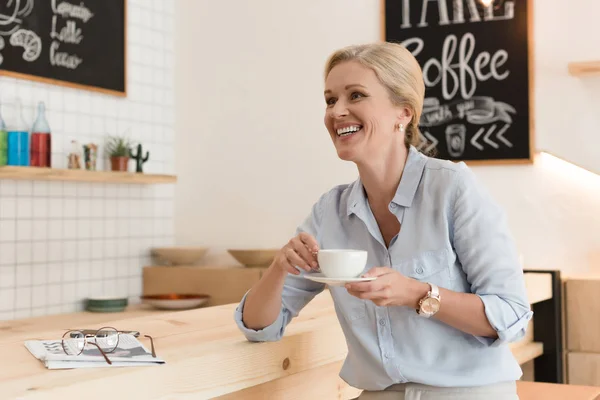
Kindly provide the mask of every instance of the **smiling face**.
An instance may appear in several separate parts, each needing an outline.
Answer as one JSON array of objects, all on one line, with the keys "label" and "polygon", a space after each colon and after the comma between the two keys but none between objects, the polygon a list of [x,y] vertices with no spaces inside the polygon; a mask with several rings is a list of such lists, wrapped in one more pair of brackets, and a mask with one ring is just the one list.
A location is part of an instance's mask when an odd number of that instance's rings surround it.
[{"label": "smiling face", "polygon": [[325,124],[336,148],[338,155],[341,159],[354,162],[358,164],[377,158],[394,148],[404,145],[404,134],[398,130],[400,124],[406,127],[411,118],[410,110],[405,107],[400,107],[393,104],[390,98],[388,90],[382,85],[374,71],[355,61],[346,61],[335,66],[327,76],[325,84],[325,99],[326,103]]}]

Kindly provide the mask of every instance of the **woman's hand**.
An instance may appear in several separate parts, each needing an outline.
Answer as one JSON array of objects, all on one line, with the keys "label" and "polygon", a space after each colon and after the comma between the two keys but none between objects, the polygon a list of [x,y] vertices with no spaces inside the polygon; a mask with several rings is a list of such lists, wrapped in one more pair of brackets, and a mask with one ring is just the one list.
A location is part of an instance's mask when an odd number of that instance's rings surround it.
[{"label": "woman's hand", "polygon": [[281,250],[275,257],[273,265],[283,271],[296,275],[301,274],[295,266],[308,271],[316,270],[318,267],[316,255],[319,249],[316,239],[311,235],[302,231],[299,235],[291,239]]},{"label": "woman's hand", "polygon": [[386,267],[375,267],[368,271],[363,277],[378,277],[372,281],[351,283],[344,285],[349,293],[357,298],[370,300],[378,306],[409,306],[415,309],[419,299],[425,296],[429,289],[429,285],[407,277],[392,268]]},{"label": "woman's hand", "polygon": [[[417,310],[419,302],[427,293],[430,289],[429,284],[407,277],[388,267],[375,267],[362,276],[367,277],[378,277],[373,281],[349,283],[345,285],[349,293],[361,299],[368,299],[378,306],[406,306]],[[461,331],[477,336],[498,338],[498,334],[488,321],[481,298],[474,294],[454,292],[440,287],[440,294],[443,301],[443,305],[435,316],[439,320]]]}]

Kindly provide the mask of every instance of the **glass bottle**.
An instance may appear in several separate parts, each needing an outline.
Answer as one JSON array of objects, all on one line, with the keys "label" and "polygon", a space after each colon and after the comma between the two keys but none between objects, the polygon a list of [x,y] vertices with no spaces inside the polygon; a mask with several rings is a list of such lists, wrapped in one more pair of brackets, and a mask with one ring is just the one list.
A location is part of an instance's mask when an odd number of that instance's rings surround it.
[{"label": "glass bottle", "polygon": [[17,121],[8,130],[8,165],[17,166],[29,166],[29,134],[27,125],[23,117],[21,103],[18,99],[16,102],[17,106]]},{"label": "glass bottle", "polygon": [[3,166],[7,164],[8,160],[7,161],[8,155],[8,134],[6,129],[6,125],[0,112],[0,166]]},{"label": "glass bottle", "polygon": [[38,105],[37,117],[33,125],[31,132],[31,166],[40,167],[51,167],[51,130],[46,117],[44,102],[39,102]]}]

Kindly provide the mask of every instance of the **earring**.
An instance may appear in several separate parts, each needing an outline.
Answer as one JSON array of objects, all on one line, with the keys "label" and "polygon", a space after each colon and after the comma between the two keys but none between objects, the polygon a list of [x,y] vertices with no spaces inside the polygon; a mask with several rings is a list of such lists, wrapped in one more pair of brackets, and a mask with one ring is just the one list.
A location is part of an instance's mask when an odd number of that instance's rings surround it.
[{"label": "earring", "polygon": [[402,132],[404,131],[404,126],[403,124],[399,124],[399,131]]}]

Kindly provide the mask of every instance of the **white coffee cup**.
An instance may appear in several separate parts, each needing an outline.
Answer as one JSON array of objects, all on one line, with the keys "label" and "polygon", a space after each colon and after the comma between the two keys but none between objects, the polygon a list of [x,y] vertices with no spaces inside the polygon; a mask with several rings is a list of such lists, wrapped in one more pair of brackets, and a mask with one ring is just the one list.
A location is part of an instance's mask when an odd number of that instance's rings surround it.
[{"label": "white coffee cup", "polygon": [[319,250],[317,256],[318,263],[321,271],[327,278],[354,278],[359,276],[364,270],[367,260],[368,252],[363,250],[341,249],[326,249],[324,250]]}]

